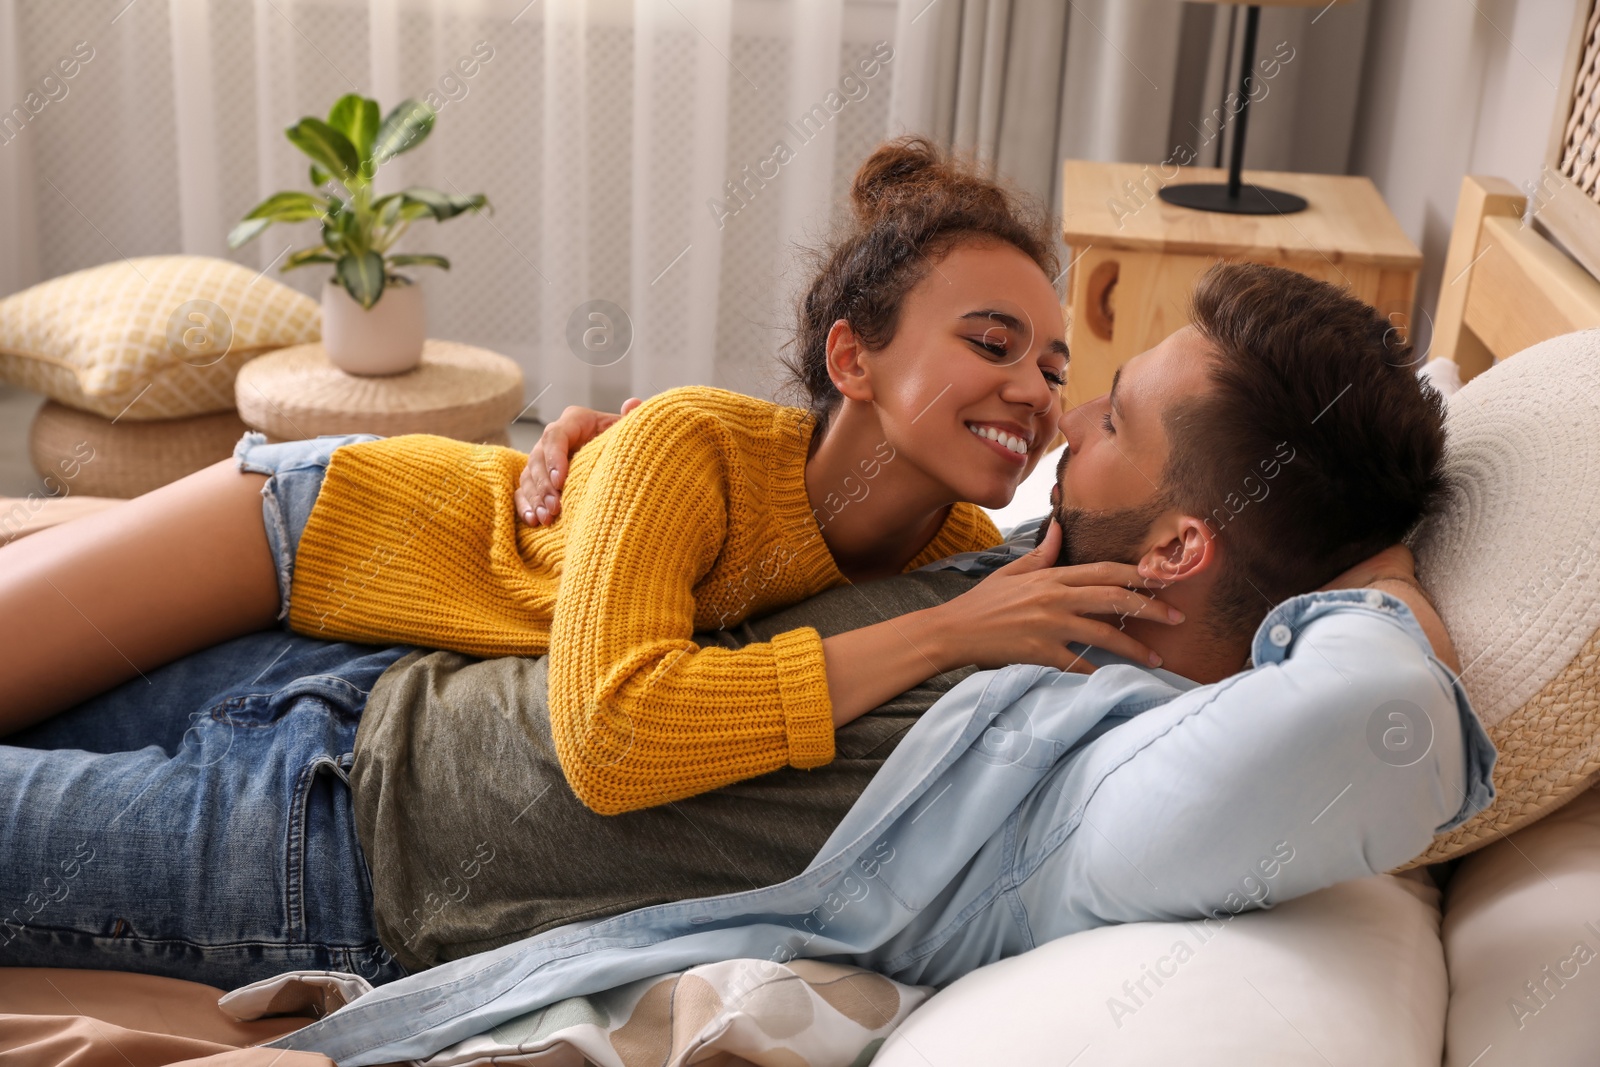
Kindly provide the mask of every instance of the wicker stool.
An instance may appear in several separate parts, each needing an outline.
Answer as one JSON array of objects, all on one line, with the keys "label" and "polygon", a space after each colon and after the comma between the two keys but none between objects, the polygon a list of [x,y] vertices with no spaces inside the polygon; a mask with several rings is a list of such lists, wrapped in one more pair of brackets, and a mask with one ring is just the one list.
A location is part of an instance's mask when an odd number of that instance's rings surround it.
[{"label": "wicker stool", "polygon": [[41,406],[30,427],[30,459],[48,491],[58,494],[129,498],[145,493],[231,456],[235,445],[247,428],[234,411],[185,418],[151,421],[113,420],[50,401]]},{"label": "wicker stool", "polygon": [[411,433],[429,433],[473,442],[510,445],[507,427],[523,407],[523,375],[514,361],[483,349],[448,341],[427,340],[420,366],[402,374],[378,377],[350,375],[331,364],[320,343],[295,346],[259,357],[242,366],[234,384],[238,411],[244,422],[273,441],[301,439],[329,434],[372,433],[387,436]]}]

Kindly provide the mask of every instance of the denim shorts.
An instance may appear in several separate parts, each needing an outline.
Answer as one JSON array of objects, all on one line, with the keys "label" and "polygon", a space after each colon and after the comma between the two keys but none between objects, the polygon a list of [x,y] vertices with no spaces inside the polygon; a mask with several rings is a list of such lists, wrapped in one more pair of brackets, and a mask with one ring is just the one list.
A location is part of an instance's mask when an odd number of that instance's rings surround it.
[{"label": "denim shorts", "polygon": [[380,439],[379,435],[367,434],[325,435],[310,439],[269,444],[264,433],[249,431],[236,444],[233,456],[241,472],[253,472],[270,476],[262,488],[264,526],[276,567],[280,591],[279,622],[287,621],[295,551],[321,487],[332,452],[343,445]]}]

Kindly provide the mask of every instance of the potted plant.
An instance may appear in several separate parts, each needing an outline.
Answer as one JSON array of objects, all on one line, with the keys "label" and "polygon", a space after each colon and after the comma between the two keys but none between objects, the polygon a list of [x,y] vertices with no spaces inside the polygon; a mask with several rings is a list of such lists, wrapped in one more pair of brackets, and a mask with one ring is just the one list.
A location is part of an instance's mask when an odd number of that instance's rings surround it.
[{"label": "potted plant", "polygon": [[377,197],[372,182],[383,163],[423,142],[433,127],[436,113],[427,104],[409,98],[380,121],[377,101],[350,93],[337,100],[325,121],[309,116],[285,130],[289,141],[311,158],[310,179],[319,192],[282,191],[254,207],[228,235],[229,248],[241,247],[273,223],[321,219],[322,244],[291,252],[281,269],[285,271],[315,263],[335,266],[322,291],[322,342],[331,361],[351,374],[396,374],[417,366],[427,331],[421,286],[396,268],[419,266],[450,268],[445,256],[389,251],[415,220],[427,217],[440,221],[490,206],[484,194],[461,196],[419,186]]}]

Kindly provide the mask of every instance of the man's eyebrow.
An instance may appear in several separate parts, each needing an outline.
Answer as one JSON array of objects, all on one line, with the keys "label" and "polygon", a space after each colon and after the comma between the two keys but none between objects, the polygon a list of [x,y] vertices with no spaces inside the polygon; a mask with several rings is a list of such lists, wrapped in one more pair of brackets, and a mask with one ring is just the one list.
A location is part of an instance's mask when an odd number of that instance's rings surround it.
[{"label": "man's eyebrow", "polygon": [[1117,387],[1123,368],[1119,366],[1114,373],[1110,390],[1109,401],[1111,408],[1125,424],[1127,418],[1118,403],[1117,394]]}]

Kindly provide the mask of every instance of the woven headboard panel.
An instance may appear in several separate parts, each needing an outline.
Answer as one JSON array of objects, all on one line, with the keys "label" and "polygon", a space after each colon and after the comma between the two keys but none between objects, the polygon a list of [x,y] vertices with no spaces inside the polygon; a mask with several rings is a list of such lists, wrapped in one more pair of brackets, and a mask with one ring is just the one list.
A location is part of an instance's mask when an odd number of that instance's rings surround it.
[{"label": "woven headboard panel", "polygon": [[1548,148],[1538,188],[1530,189],[1532,217],[1592,273],[1600,276],[1600,4],[1593,0],[1578,0]]},{"label": "woven headboard panel", "polygon": [[1580,4],[1588,9],[1586,14],[1580,11],[1581,31],[1570,45],[1577,57],[1572,73],[1570,88],[1565,95],[1567,113],[1563,122],[1559,120],[1554,165],[1555,172],[1575,184],[1583,194],[1596,203],[1600,203],[1600,5]]}]

